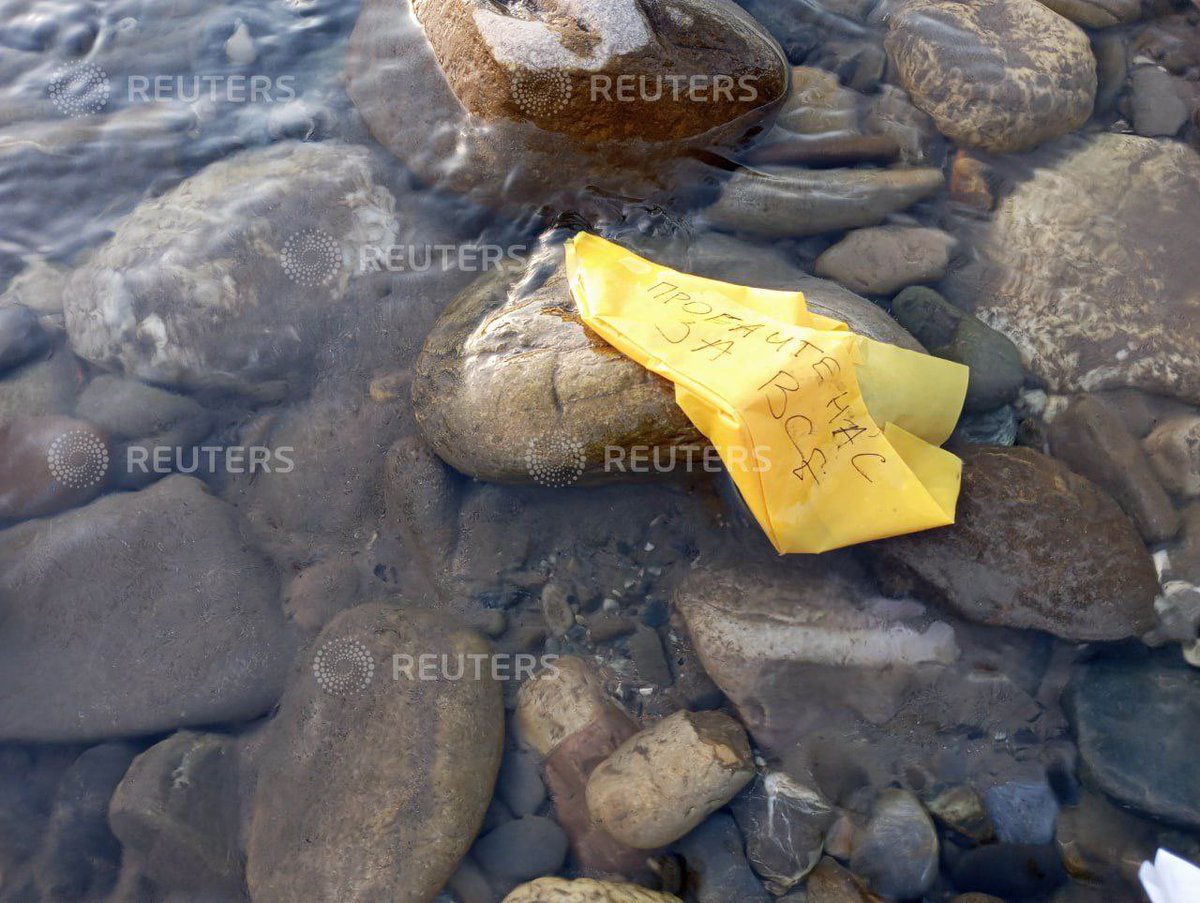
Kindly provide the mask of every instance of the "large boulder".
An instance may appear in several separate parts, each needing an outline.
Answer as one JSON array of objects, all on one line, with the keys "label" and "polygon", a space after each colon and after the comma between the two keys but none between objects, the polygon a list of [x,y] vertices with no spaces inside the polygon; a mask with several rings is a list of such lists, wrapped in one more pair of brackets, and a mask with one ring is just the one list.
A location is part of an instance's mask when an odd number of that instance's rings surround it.
[{"label": "large boulder", "polygon": [[[450,304],[431,332],[417,364],[413,392],[418,422],[427,441],[440,457],[461,472],[482,480],[531,484],[549,472],[561,485],[604,478],[605,448],[656,448],[705,442],[674,401],[674,386],[614,349],[582,325],[567,281],[561,245],[546,241],[523,267],[515,263],[481,278]],[[878,307],[847,290],[751,251],[742,243],[723,238],[694,248],[655,243],[640,251],[664,263],[709,277],[804,291],[810,310],[847,322],[856,332],[916,350],[921,346]],[[535,474],[530,455],[536,454],[542,470]]]},{"label": "large boulder", "polygon": [[498,6],[484,0],[451,3],[444,0],[371,0],[364,7],[351,40],[347,90],[374,137],[426,181],[487,200],[540,201],[576,194],[584,184],[637,194],[673,182],[676,160],[691,150],[731,146],[785,98],[789,71],[782,50],[758,23],[729,0],[672,0],[651,6],[632,0],[597,5],[568,0],[533,6]]},{"label": "large boulder", "polygon": [[246,546],[235,509],[211,495],[196,479],[175,475],[139,493],[103,497],[87,507],[52,518],[27,522],[0,533],[0,740],[61,742],[158,733],[183,726],[246,721],[263,714],[278,700],[294,645],[280,610],[275,569]]},{"label": "large boulder", "polygon": [[112,239],[70,277],[64,296],[64,309],[71,345],[82,358],[147,381],[194,389],[224,389],[261,397],[276,397],[308,376],[311,357],[352,277],[359,272],[366,249],[392,248],[398,232],[393,196],[376,178],[368,149],[332,143],[290,142],[246,152],[212,165],[160,197],[146,201],[121,223]]},{"label": "large boulder", "polygon": [[962,451],[965,472],[954,526],[872,543],[868,548],[878,558],[887,577],[950,606],[968,619],[990,625],[1043,630],[1072,641],[1119,640],[1140,634],[1154,626],[1154,600],[1159,590],[1155,569],[1135,527],[1110,496],[1057,461],[1026,448],[971,446]]},{"label": "large boulder", "polygon": [[915,104],[933,117],[940,131],[955,142],[997,153],[1022,151],[1080,128],[1092,114],[1097,86],[1096,64],[1086,32],[1035,0],[902,0],[890,18],[885,44],[901,82]]},{"label": "large boulder", "polygon": [[1016,342],[1029,368],[1058,392],[1088,391],[1129,386],[1200,403],[1200,343],[1193,325],[1200,316],[1200,263],[1191,237],[1200,229],[1200,155],[1183,143],[1101,133],[1081,143],[1047,149],[1019,162],[1024,176],[999,204],[991,223],[965,222],[962,232],[974,250],[964,266],[950,274],[944,284],[948,295]]},{"label": "large boulder", "polygon": [[[332,620],[314,644],[315,655],[298,662],[258,758],[258,776],[247,843],[247,875],[252,899],[266,903],[304,899],[349,901],[390,900],[399,903],[432,903],[478,833],[491,798],[503,748],[504,712],[501,690],[490,666],[474,667],[491,653],[482,637],[438,613],[373,604],[353,608]],[[397,669],[395,656],[411,656],[409,667]],[[429,675],[420,661],[444,663]]]}]

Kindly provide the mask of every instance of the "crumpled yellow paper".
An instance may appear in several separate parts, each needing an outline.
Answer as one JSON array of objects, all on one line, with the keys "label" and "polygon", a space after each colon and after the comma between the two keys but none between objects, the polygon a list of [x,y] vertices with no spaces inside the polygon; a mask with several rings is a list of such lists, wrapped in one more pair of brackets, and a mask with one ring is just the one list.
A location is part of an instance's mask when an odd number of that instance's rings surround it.
[{"label": "crumpled yellow paper", "polygon": [[676,402],[715,447],[745,501],[780,553],[818,553],[858,543],[952,524],[961,478],[961,460],[939,447],[955,428],[965,397],[969,370],[962,365],[875,341],[854,333],[843,323],[808,312],[802,293],[751,288],[688,275],[654,263],[596,236],[581,232],[568,243],[566,260],[570,286],[584,323],[625,355],[676,384]]}]

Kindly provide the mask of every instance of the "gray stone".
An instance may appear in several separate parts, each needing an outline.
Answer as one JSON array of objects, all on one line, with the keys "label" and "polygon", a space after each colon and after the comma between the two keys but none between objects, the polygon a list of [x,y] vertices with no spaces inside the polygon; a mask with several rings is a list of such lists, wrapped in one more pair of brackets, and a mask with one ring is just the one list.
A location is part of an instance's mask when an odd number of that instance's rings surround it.
[{"label": "gray stone", "polygon": [[0,374],[48,350],[50,343],[49,338],[41,326],[37,316],[31,309],[19,304],[0,305]]},{"label": "gray stone", "polygon": [[955,240],[949,235],[937,229],[901,226],[882,226],[854,231],[823,253],[816,261],[814,271],[818,276],[829,278],[857,293],[872,295],[890,295],[905,287],[938,281],[946,274]]},{"label": "gray stone", "polygon": [[888,19],[889,29],[885,44],[901,83],[917,106],[932,116],[942,133],[957,143],[1001,154],[1024,150],[1081,127],[1091,115],[1097,86],[1096,65],[1086,32],[1034,0],[905,0]]},{"label": "gray stone", "polygon": [[1176,496],[1187,499],[1200,495],[1200,416],[1193,415],[1173,419],[1160,424],[1144,441],[1144,446],[1154,470],[1165,487]]},{"label": "gray stone", "polygon": [[480,838],[472,848],[472,854],[481,867],[490,874],[511,881],[526,881],[555,874],[563,866],[568,848],[567,838],[561,827],[551,819],[537,816],[525,816],[505,823]]},{"label": "gray stone", "polygon": [[1015,444],[1020,426],[1016,411],[1012,405],[1006,405],[991,411],[968,413],[962,415],[946,446],[952,449],[964,444],[989,446],[1011,446]]},{"label": "gray stone", "polygon": [[697,903],[727,903],[734,900],[744,903],[770,903],[772,898],[759,882],[747,862],[743,849],[743,838],[734,819],[724,812],[717,812],[675,845],[686,861],[687,886],[692,889]]},{"label": "gray stone", "polygon": [[157,733],[184,726],[249,720],[267,711],[278,700],[293,644],[279,608],[277,577],[271,565],[247,548],[235,510],[213,496],[195,479],[176,475],[140,492],[105,497],[80,510],[18,525],[0,533],[0,605],[6,612],[5,628],[0,634],[0,739],[59,742]]},{"label": "gray stone", "polygon": [[1153,625],[1153,601],[1159,590],[1154,566],[1134,526],[1110,497],[1057,462],[1030,449],[969,446],[961,450],[965,470],[954,526],[881,541],[867,547],[886,569],[922,593],[946,603],[969,619],[986,624],[1043,630],[1073,641],[1116,640],[1141,634]]},{"label": "gray stone", "polygon": [[1141,660],[1101,659],[1079,667],[1065,697],[1084,768],[1084,779],[1125,807],[1193,829],[1200,827],[1200,759],[1194,754],[1200,743],[1200,672],[1179,661],[1177,653],[1165,652]]},{"label": "gray stone", "polygon": [[511,746],[505,753],[497,784],[497,793],[515,816],[519,818],[536,813],[546,799],[546,790],[539,773],[539,763],[537,757],[528,751],[516,746]]},{"label": "gray stone", "polygon": [[963,222],[955,232],[971,251],[942,283],[948,297],[1015,342],[1027,367],[1058,393],[1132,387],[1194,403],[1200,402],[1200,341],[1193,330],[1179,327],[1200,315],[1200,262],[1189,239],[1200,227],[1200,157],[1183,143],[1100,133],[1079,142],[1064,142],[1016,163],[1023,175],[1000,201],[993,218],[986,222]]},{"label": "gray stone", "polygon": [[942,790],[926,802],[926,808],[937,821],[962,838],[976,844],[988,842],[995,838],[995,829],[985,807],[983,799],[974,788],[966,785],[956,785]]},{"label": "gray stone", "polygon": [[0,380],[0,426],[21,417],[38,417],[71,413],[77,394],[84,384],[84,376],[80,363],[68,349],[58,348],[49,359],[30,362],[4,375]]},{"label": "gray stone", "polygon": [[1159,66],[1140,66],[1134,69],[1131,80],[1131,101],[1134,128],[1137,134],[1148,137],[1170,137],[1176,135],[1188,120],[1190,110],[1181,95],[1181,90],[1176,87],[1176,81],[1167,70]]},{"label": "gray stone", "polygon": [[[504,726],[502,693],[489,668],[465,668],[463,680],[394,680],[393,655],[448,656],[452,671],[459,656],[488,655],[491,650],[482,638],[443,615],[411,608],[367,604],[344,613],[329,623],[312,648],[324,659],[302,656],[294,668],[283,701],[264,742],[247,843],[247,877],[252,898],[263,903],[309,899],[356,901],[386,899],[400,903],[429,903],[454,872],[483,822],[501,760]],[[322,671],[315,661],[341,662],[343,667]],[[345,683],[329,683],[330,675],[347,678]]]},{"label": "gray stone", "polygon": [[1132,520],[1147,543],[1152,544],[1167,540],[1179,531],[1179,518],[1140,445],[1126,430],[1119,417],[1100,400],[1086,396],[1076,400],[1050,424],[1048,431],[1052,453],[1079,474],[1086,477],[1111,494]]},{"label": "gray stone", "polygon": [[211,165],[162,196],[145,201],[119,226],[112,239],[72,275],[65,292],[64,311],[71,344],[81,358],[151,382],[189,388],[227,390],[270,399],[307,380],[313,354],[350,282],[360,269],[362,249],[393,247],[399,231],[392,194],[376,179],[368,150],[339,144],[289,142],[243,153]]},{"label": "gray stone", "polygon": [[795,780],[783,772],[772,771],[758,777],[750,787],[734,801],[731,807],[736,820],[746,840],[746,853],[751,866],[773,895],[785,894],[802,881],[821,858],[825,833],[836,817],[835,809],[815,790]]},{"label": "gray stone", "polygon": [[1009,339],[948,302],[933,289],[914,287],[901,292],[892,302],[893,316],[936,356],[961,363],[970,368],[965,408],[970,412],[990,411],[1010,403],[1016,399],[1024,380],[1024,372],[1019,351]]},{"label": "gray stone", "polygon": [[986,807],[1000,843],[1045,844],[1053,841],[1059,809],[1058,803],[1049,785],[1045,781],[1035,782],[1009,782],[988,788],[984,796]]},{"label": "gray stone", "polygon": [[856,169],[809,170],[776,166],[765,166],[758,169],[738,170],[725,186],[719,199],[703,211],[702,218],[707,225],[722,231],[742,233],[758,238],[793,238],[877,225],[892,214],[906,209],[938,191],[945,184],[941,171],[932,168]]},{"label": "gray stone", "polygon": [[640,624],[627,642],[627,649],[638,677],[642,680],[660,687],[669,686],[673,681],[671,670],[666,658],[658,632]]},{"label": "gray stone", "polygon": [[109,822],[125,853],[145,875],[163,887],[210,891],[220,888],[233,895],[244,893],[244,869],[237,841],[239,826],[238,774],[233,741],[222,735],[180,731],[149,749],[136,758],[114,793],[108,812]]},{"label": "gray stone", "polygon": [[850,864],[853,871],[866,879],[873,890],[883,895],[903,899],[918,897],[930,887],[937,873],[939,843],[933,822],[916,797],[904,790],[886,790],[875,801],[870,819],[862,833],[857,837]]}]

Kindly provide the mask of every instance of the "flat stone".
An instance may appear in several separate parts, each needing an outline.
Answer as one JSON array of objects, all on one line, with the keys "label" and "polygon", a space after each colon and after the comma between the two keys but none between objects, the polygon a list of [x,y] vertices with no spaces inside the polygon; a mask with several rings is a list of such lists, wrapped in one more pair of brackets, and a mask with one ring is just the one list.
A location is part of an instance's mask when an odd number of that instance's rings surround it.
[{"label": "flat stone", "polygon": [[294,642],[282,619],[275,569],[246,546],[235,509],[209,494],[202,482],[176,475],[137,493],[107,496],[82,509],[18,525],[0,533],[0,604],[7,614],[0,641],[0,740],[74,742],[98,738],[156,734],[185,726],[248,721],[266,712],[279,698]]},{"label": "flat stone", "polygon": [[[304,655],[294,668],[284,698],[264,741],[247,842],[247,874],[252,899],[266,903],[316,898],[355,901],[386,899],[402,903],[429,903],[447,882],[478,832],[492,794],[502,754],[504,715],[501,689],[488,668],[465,668],[463,679],[412,680],[392,674],[393,655],[447,656],[453,671],[457,657],[490,654],[486,641],[446,616],[416,609],[364,604],[332,620],[312,648],[358,653],[319,682],[319,661]],[[347,684],[328,684],[330,675],[347,678]]]},{"label": "flat stone", "polygon": [[929,888],[937,874],[939,843],[933,822],[916,797],[907,791],[887,790],[880,794],[875,801],[871,816],[863,832],[857,837],[850,864],[853,871],[866,879],[873,890],[886,896],[906,899],[918,897]]},{"label": "flat stone", "polygon": [[816,275],[831,279],[857,293],[871,295],[890,295],[905,287],[938,281],[945,275],[955,240],[945,232],[931,228],[896,226],[882,226],[855,231],[823,253],[816,261],[814,271]]},{"label": "flat stone", "polygon": [[1086,396],[1076,400],[1050,424],[1048,431],[1053,454],[1077,473],[1086,477],[1111,494],[1137,527],[1146,542],[1152,544],[1167,540],[1178,532],[1180,525],[1179,517],[1140,444],[1128,433],[1119,417],[1100,400]]},{"label": "flat stone", "polygon": [[[1188,237],[1200,230],[1200,156],[1185,144],[1101,133],[1078,143],[1064,143],[1013,163],[1026,175],[1002,198],[990,222],[965,222],[955,232],[971,251],[942,283],[947,296],[1014,341],[1028,369],[1059,393],[1132,387],[1200,404],[1200,343],[1190,325],[1200,314],[1200,265]],[[1105,267],[1093,266],[1096,259],[1105,259]]]},{"label": "flat stone", "polygon": [[0,305],[0,374],[48,350],[50,346],[49,338],[41,326],[37,316],[30,308],[17,304]]},{"label": "flat stone", "polygon": [[1200,494],[1200,416],[1185,416],[1166,421],[1157,427],[1144,441],[1143,445],[1156,474],[1170,492],[1181,498],[1192,498]]},{"label": "flat stone", "polygon": [[1115,640],[1138,635],[1153,626],[1153,601],[1159,590],[1155,568],[1134,526],[1110,497],[1057,462],[1030,449],[969,446],[960,451],[965,464],[955,526],[876,542],[867,547],[888,568],[897,568],[919,591],[952,607],[971,620],[986,624],[1043,630],[1072,641]]},{"label": "flat stone", "polygon": [[1134,128],[1137,134],[1148,137],[1170,137],[1176,135],[1188,120],[1190,111],[1183,98],[1181,88],[1176,88],[1176,81],[1167,70],[1159,66],[1140,66],[1135,68],[1131,77],[1131,101]]},{"label": "flat stone", "polygon": [[1034,0],[905,0],[889,18],[889,29],[885,43],[900,82],[917,106],[932,116],[941,132],[955,142],[999,154],[1025,150],[1079,128],[1091,117],[1097,86],[1096,65],[1086,32]]},{"label": "flat stone", "polygon": [[1103,28],[1136,22],[1143,17],[1143,7],[1140,0],[1041,0],[1044,5],[1081,26],[1093,28]]},{"label": "flat stone", "polygon": [[1123,805],[1148,815],[1192,829],[1200,828],[1200,762],[1194,754],[1200,741],[1200,673],[1179,660],[1176,653],[1165,652],[1142,660],[1101,659],[1078,667],[1065,698],[1083,763],[1085,780]]},{"label": "flat stone", "polygon": [[78,359],[67,349],[59,347],[48,359],[35,360],[8,372],[0,381],[0,426],[21,417],[38,417],[71,413],[77,394],[86,381]]}]

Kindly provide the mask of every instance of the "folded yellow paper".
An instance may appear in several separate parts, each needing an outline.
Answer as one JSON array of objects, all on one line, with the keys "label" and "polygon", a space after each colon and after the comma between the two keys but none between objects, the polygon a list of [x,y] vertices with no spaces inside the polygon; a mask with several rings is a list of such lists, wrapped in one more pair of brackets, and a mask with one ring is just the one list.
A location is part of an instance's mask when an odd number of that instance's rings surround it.
[{"label": "folded yellow paper", "polygon": [[817,553],[853,544],[952,524],[961,476],[961,460],[941,448],[957,422],[965,396],[968,370],[962,365],[874,341],[851,332],[845,324],[808,312],[802,293],[749,288],[681,273],[647,260],[597,236],[580,233],[567,245],[567,266],[571,289],[584,323],[618,350],[676,384],[676,402],[718,451],[738,489],[778,552]]}]

